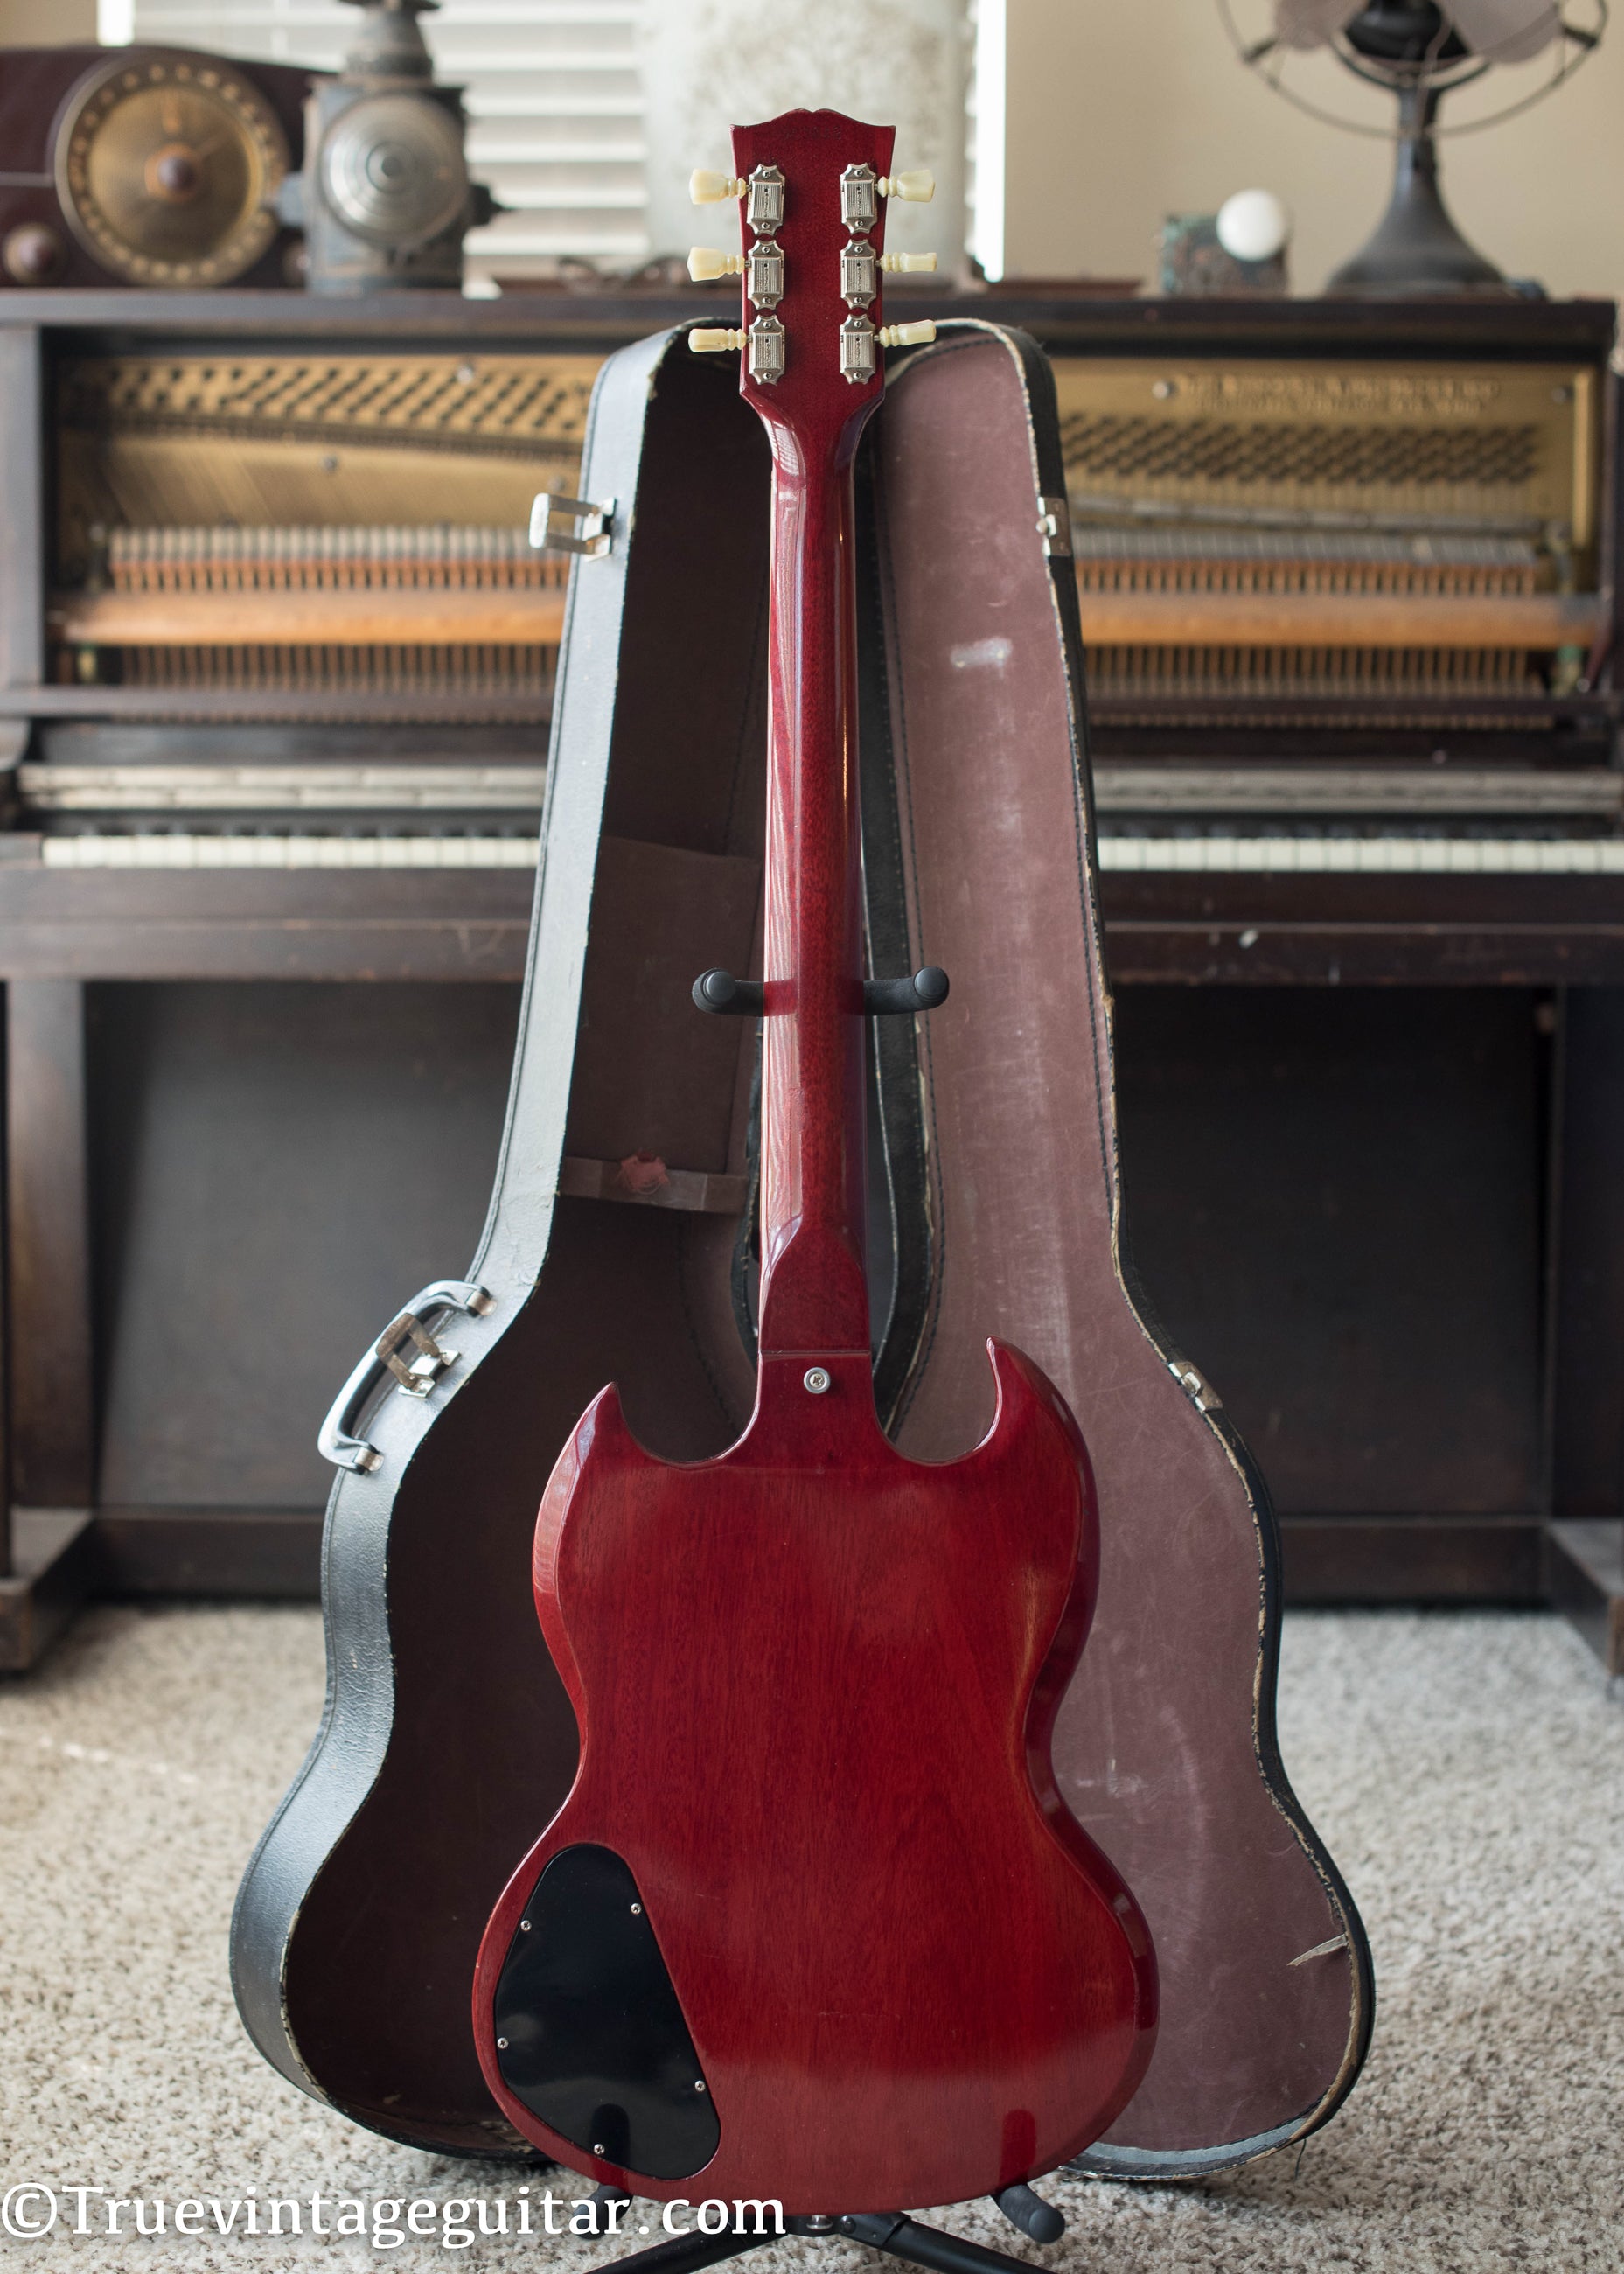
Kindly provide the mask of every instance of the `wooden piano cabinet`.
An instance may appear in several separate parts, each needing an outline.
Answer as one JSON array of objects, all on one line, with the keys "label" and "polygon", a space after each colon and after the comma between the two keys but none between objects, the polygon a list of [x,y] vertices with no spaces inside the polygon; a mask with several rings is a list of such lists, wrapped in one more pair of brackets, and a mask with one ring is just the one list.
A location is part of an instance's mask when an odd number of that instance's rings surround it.
[{"label": "wooden piano cabinet", "polygon": [[1549,1387],[1552,1422],[1551,1595],[1595,1649],[1610,1675],[1624,1674],[1624,1173],[1620,1173],[1620,1132],[1624,1132],[1624,989],[1572,989],[1566,994],[1560,1030],[1559,1181],[1555,1196]]},{"label": "wooden piano cabinet", "polygon": [[94,1202],[97,1365],[94,1495],[104,1583],[118,1592],[313,1594],[320,1518],[330,1480],[315,1434],[338,1386],[416,1287],[462,1271],[476,1243],[496,1161],[517,1011],[516,986],[193,981],[103,983],[88,989],[86,1117]]},{"label": "wooden piano cabinet", "polygon": [[1118,1073],[1129,1231],[1136,1261],[1177,1341],[1199,1358],[1265,1472],[1282,1522],[1288,1593],[1297,1600],[1538,1600],[1544,1593],[1541,1543],[1546,1488],[1543,1375],[1546,1134],[1551,1080],[1550,997],[1528,988],[1291,988],[1125,989],[1117,997]]},{"label": "wooden piano cabinet", "polygon": [[82,1593],[90,1572],[93,1418],[93,1370],[86,1132],[83,988],[71,978],[42,978],[11,983],[5,1004],[6,1287],[7,1427],[4,1450],[8,1478],[0,1535],[0,1670],[19,1670],[36,1659]]},{"label": "wooden piano cabinet", "polygon": [[91,1299],[85,1087],[84,988],[75,978],[47,978],[11,983],[7,994],[7,1219],[9,1227],[10,1381],[11,1482],[15,1500],[25,1506],[87,1510],[94,1495]]},{"label": "wooden piano cabinet", "polygon": [[[1288,1595],[1314,1600],[1565,1600],[1623,1656],[1624,1264],[1624,874],[1228,873],[1106,866],[1101,897],[1119,1020],[1130,1228],[1154,1298],[1236,1410],[1283,1508]],[[489,1188],[534,882],[529,869],[152,870],[46,866],[28,817],[0,831],[0,983],[6,989],[5,1471],[0,1495],[0,1668],[27,1665],[85,1590],[312,1595],[326,1475],[311,1441],[331,1393],[416,1284],[464,1269]],[[58,721],[117,730],[173,720],[192,733],[346,731],[504,734],[533,761],[546,740],[545,678],[500,684],[100,684],[46,611],[64,605],[94,651],[123,602],[71,558],[69,493],[105,474],[151,502],[182,469],[184,499],[127,518],[179,527],[228,519],[226,427],[231,368],[305,358],[328,373],[380,358],[484,372],[467,417],[503,357],[560,373],[554,409],[536,413],[537,464],[425,449],[414,463],[447,513],[508,524],[520,488],[564,486],[592,368],[607,348],[714,309],[705,294],[315,303],[291,294],[61,293],[0,295],[0,764],[37,759]],[[1555,481],[1572,477],[1574,588],[1496,586],[1471,636],[1568,641],[1567,671],[1424,684],[1325,680],[1224,703],[1175,674],[1150,689],[1104,647],[1091,704],[1104,766],[1432,764],[1615,775],[1622,711],[1608,659],[1624,621],[1613,309],[1605,305],[957,301],[919,294],[918,314],[987,316],[1029,328],[1070,370],[1080,437],[1112,387],[1139,425],[1215,407],[1274,436],[1324,410],[1322,374],[1384,388],[1409,358],[1443,403],[1458,368],[1487,400],[1510,371],[1553,448],[1518,511],[1557,512]],[[274,464],[310,519],[332,456],[357,524],[395,523],[403,457],[293,422],[240,476]],[[83,373],[178,361],[213,373],[197,448],[139,404],[117,467],[97,457],[106,403]],[[1148,639],[1173,622],[1173,599],[1118,585],[1095,538],[1096,599]],[[1440,586],[1425,622],[1441,641],[1478,603]],[[1361,636],[1416,629],[1372,584]],[[452,641],[471,598],[410,599]],[[583,1147],[574,1190],[607,1192],[616,1164]],[[1409,448],[1402,384],[1369,448]],[[1293,653],[1278,601],[1249,629]],[[191,598],[151,647],[192,631]]]}]

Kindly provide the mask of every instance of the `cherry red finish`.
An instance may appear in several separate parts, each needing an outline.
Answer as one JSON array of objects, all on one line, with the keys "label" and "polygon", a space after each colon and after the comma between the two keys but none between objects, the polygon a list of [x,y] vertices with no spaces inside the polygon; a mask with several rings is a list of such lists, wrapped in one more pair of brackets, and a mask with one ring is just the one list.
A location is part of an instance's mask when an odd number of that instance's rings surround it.
[{"label": "cherry red finish", "polygon": [[[518,2130],[561,2162],[648,2195],[773,2195],[793,2214],[874,2210],[967,2197],[1048,2171],[1104,2131],[1139,2083],[1154,2042],[1156,1979],[1147,1929],[1128,1890],[1060,1802],[1050,1769],[1050,1728],[1093,1615],[1097,1523],[1086,1449],[1058,1394],[1019,1352],[989,1344],[999,1397],[992,1429],[971,1457],[941,1467],[907,1462],[885,1440],[874,1412],[861,1244],[864,1130],[852,553],[852,454],[881,381],[853,387],[838,373],[839,172],[855,162],[890,170],[891,132],[804,111],[734,134],[736,171],[771,163],[786,176],[786,374],[775,387],[742,382],[770,431],[774,463],[763,1135],[762,1353],[756,1411],[741,1440],[719,1459],[682,1467],[656,1461],[631,1439],[612,1388],[583,1416],[547,1485],[535,1540],[537,1608],[581,1726],[581,1766],[566,1804],[520,1866],[486,1928],[474,1992],[475,2029],[489,2086]],[[553,1854],[583,1841],[618,1851],[633,1872],[710,2089],[721,2141],[702,2174],[666,2182],[601,2162],[553,2133],[504,2087],[491,2017],[498,1977],[538,1875]]]}]

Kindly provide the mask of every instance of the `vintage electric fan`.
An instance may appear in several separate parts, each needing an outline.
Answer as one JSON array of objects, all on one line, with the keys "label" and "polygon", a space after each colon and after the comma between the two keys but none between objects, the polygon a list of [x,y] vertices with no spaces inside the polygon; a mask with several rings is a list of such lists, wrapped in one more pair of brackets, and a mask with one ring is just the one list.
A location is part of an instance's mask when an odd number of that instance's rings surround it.
[{"label": "vintage electric fan", "polygon": [[[1272,28],[1248,39],[1236,17],[1240,0],[1217,0],[1241,58],[1297,107],[1332,124],[1372,132],[1320,108],[1287,81],[1292,57],[1327,48],[1355,76],[1395,93],[1398,107],[1395,178],[1387,211],[1365,247],[1335,273],[1326,288],[1330,294],[1439,294],[1509,289],[1500,271],[1464,240],[1443,205],[1438,186],[1436,139],[1440,131],[1469,132],[1513,115],[1559,86],[1598,43],[1607,19],[1607,0],[1271,0]],[[1435,126],[1441,96],[1480,79],[1496,64],[1527,63],[1548,53],[1551,68],[1543,84],[1488,117],[1447,131]]]}]

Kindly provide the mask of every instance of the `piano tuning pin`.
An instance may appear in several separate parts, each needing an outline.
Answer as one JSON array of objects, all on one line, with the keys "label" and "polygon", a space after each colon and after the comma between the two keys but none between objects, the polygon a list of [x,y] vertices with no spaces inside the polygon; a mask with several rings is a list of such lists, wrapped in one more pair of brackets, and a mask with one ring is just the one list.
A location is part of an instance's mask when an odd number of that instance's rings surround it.
[{"label": "piano tuning pin", "polygon": [[889,274],[913,274],[936,273],[937,257],[935,252],[886,252],[880,257],[878,266],[883,272]]},{"label": "piano tuning pin", "polygon": [[697,205],[726,202],[743,196],[748,185],[743,179],[726,176],[718,172],[700,169],[691,172],[689,186],[691,201]]},{"label": "piano tuning pin", "polygon": [[880,344],[887,348],[921,346],[931,344],[936,337],[936,326],[929,320],[886,326],[880,328],[877,335]]},{"label": "piano tuning pin", "polygon": [[702,354],[743,350],[746,343],[746,333],[741,329],[698,328],[690,331],[687,336],[690,351]]},{"label": "piano tuning pin", "polygon": [[742,274],[745,264],[742,254],[728,254],[709,247],[697,246],[691,249],[688,260],[688,274],[693,281],[700,282]]},{"label": "piano tuning pin", "polygon": [[911,202],[929,202],[934,195],[935,184],[933,173],[928,169],[914,169],[890,177],[880,177],[876,185],[882,196]]}]

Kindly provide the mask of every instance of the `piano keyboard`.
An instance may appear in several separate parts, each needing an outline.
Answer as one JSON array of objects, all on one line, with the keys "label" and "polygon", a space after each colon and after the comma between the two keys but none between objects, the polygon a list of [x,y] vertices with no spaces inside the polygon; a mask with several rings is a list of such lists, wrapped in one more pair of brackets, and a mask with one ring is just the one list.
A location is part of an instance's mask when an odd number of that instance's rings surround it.
[{"label": "piano keyboard", "polygon": [[[1098,841],[1101,870],[1135,873],[1493,875],[1624,875],[1624,838],[1591,839],[1259,833],[1189,835],[1106,835]],[[532,836],[129,832],[50,835],[40,840],[42,864],[52,869],[183,870],[504,870],[532,868],[537,860],[537,841]]]},{"label": "piano keyboard", "polygon": [[1624,839],[1562,839],[1381,835],[1282,835],[1114,836],[1099,840],[1100,865],[1104,871],[1169,873],[1484,875],[1624,875]]},{"label": "piano keyboard", "polygon": [[52,869],[179,870],[462,870],[534,869],[538,846],[534,836],[417,835],[142,832],[53,835],[41,840],[41,864]]},{"label": "piano keyboard", "polygon": [[447,809],[538,812],[545,793],[545,764],[415,763],[411,762],[211,764],[63,763],[54,760],[18,766],[16,785],[26,809],[36,815],[140,812],[154,817],[166,811],[366,810],[443,812]]}]

